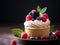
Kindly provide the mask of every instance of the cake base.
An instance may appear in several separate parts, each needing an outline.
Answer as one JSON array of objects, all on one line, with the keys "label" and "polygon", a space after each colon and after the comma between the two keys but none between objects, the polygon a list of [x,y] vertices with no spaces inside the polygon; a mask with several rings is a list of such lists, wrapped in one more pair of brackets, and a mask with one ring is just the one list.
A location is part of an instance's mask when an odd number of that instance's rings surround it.
[{"label": "cake base", "polygon": [[28,38],[32,36],[34,37],[38,37],[43,36],[43,35],[48,37],[50,32],[50,25],[47,25],[42,28],[40,27],[25,27],[25,32],[28,34]]},{"label": "cake base", "polygon": [[23,39],[18,39],[19,43],[22,45],[60,45],[60,39],[50,40],[35,40]]}]

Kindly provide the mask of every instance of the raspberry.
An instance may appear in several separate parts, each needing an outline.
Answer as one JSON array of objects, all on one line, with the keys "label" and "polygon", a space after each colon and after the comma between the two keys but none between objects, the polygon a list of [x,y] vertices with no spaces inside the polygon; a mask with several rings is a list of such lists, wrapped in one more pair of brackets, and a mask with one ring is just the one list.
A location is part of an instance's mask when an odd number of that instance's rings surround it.
[{"label": "raspberry", "polygon": [[55,32],[56,36],[60,36],[60,31],[56,30]]},{"label": "raspberry", "polygon": [[16,40],[11,40],[11,45],[16,45]]},{"label": "raspberry", "polygon": [[48,14],[46,13],[44,13],[43,16],[46,16],[44,17],[48,18]]},{"label": "raspberry", "polygon": [[50,35],[50,39],[54,39],[55,38],[54,35]]},{"label": "raspberry", "polygon": [[41,36],[42,41],[43,40],[47,39],[47,37],[45,36]]},{"label": "raspberry", "polygon": [[47,19],[45,16],[42,16],[41,18],[44,23]]},{"label": "raspberry", "polygon": [[27,15],[26,17],[26,21],[32,20],[32,16],[31,15]]},{"label": "raspberry", "polygon": [[26,34],[28,33],[22,32],[21,34],[21,38],[22,38],[26,39],[28,35]]}]

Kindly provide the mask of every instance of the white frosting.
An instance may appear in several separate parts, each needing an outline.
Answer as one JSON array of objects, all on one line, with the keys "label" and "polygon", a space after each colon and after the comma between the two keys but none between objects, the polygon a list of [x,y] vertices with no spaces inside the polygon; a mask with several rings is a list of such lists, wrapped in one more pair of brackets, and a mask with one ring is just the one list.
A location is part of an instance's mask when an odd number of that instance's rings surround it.
[{"label": "white frosting", "polygon": [[24,24],[25,27],[38,27],[45,26],[49,24],[50,24],[50,20],[48,18],[46,22],[41,21],[43,20],[38,21],[40,20],[33,20],[35,21],[29,20],[31,21],[25,21]]}]

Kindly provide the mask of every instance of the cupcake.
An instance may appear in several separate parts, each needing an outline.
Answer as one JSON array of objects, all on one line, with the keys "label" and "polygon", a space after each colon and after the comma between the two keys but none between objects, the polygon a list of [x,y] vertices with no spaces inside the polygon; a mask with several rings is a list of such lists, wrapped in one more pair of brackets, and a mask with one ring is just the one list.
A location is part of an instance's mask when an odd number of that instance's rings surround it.
[{"label": "cupcake", "polygon": [[26,21],[24,23],[25,31],[28,35],[28,38],[32,36],[35,37],[39,37],[45,35],[45,36],[49,36],[50,30],[50,21],[47,13],[38,14],[40,13],[36,10],[32,10],[31,13],[30,11],[26,17]]}]

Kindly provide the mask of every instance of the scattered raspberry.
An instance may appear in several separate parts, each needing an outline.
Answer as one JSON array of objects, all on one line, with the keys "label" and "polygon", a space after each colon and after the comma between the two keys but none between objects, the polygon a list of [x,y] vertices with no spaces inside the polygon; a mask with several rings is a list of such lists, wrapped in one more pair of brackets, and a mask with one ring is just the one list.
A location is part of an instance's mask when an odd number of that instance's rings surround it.
[{"label": "scattered raspberry", "polygon": [[11,45],[16,45],[16,40],[11,40]]},{"label": "scattered raspberry", "polygon": [[48,14],[46,13],[44,13],[43,16],[46,16],[44,17],[48,18]]},{"label": "scattered raspberry", "polygon": [[47,37],[45,36],[41,36],[42,41],[43,40],[47,39]]},{"label": "scattered raspberry", "polygon": [[31,15],[27,15],[26,17],[26,21],[32,20],[32,16]]},{"label": "scattered raspberry", "polygon": [[22,38],[26,39],[28,35],[27,34],[26,32],[22,32],[21,34],[21,38]]},{"label": "scattered raspberry", "polygon": [[42,16],[41,18],[44,23],[47,19],[45,16]]},{"label": "scattered raspberry", "polygon": [[60,31],[56,30],[55,32],[56,36],[60,36]]},{"label": "scattered raspberry", "polygon": [[53,39],[55,38],[54,35],[49,35],[51,36],[48,38]]}]

